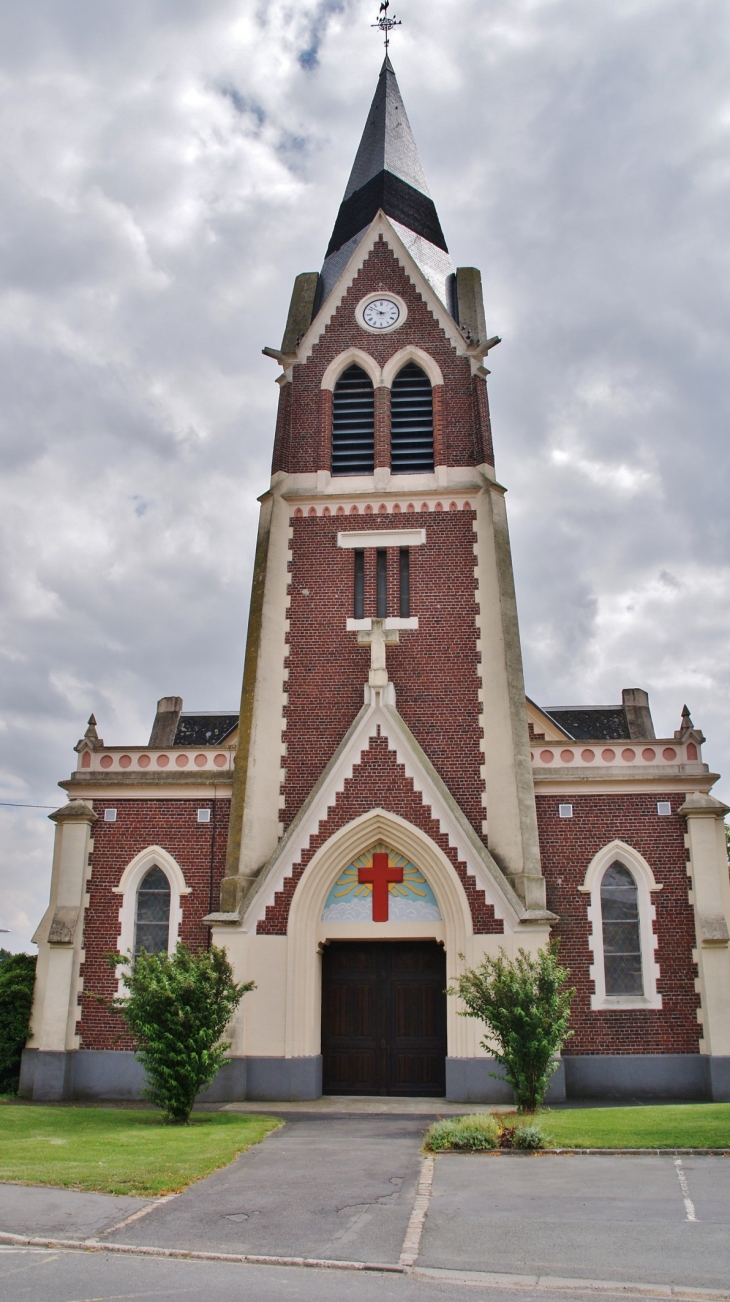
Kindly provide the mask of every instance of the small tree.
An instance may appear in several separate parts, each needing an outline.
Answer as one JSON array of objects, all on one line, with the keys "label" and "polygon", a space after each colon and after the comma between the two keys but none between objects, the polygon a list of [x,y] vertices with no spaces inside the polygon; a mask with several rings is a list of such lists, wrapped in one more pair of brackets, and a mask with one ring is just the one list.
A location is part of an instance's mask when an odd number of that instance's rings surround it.
[{"label": "small tree", "polygon": [[[228,1043],[222,1040],[223,1033],[244,994],[254,988],[254,982],[236,984],[225,950],[212,946],[210,950],[194,953],[184,943],[179,943],[173,955],[140,953],[124,976],[127,994],[118,997],[112,1006],[124,1017],[136,1043],[136,1056],[145,1068],[148,1082],[143,1095],[163,1111],[168,1119],[177,1123],[187,1123],[198,1092],[211,1083],[223,1062]],[[112,968],[129,967],[129,956],[116,954],[110,957]]]},{"label": "small tree", "polygon": [[3,950],[0,965],[0,1093],[17,1093],[22,1052],[28,1036],[35,977],[36,955],[11,954]]},{"label": "small tree", "polygon": [[558,941],[554,941],[534,957],[521,948],[516,959],[510,960],[502,949],[496,959],[486,956],[480,965],[467,971],[457,979],[456,987],[448,992],[460,996],[467,1009],[461,1015],[479,1018],[487,1026],[488,1036],[482,1043],[503,1068],[506,1079],[513,1087],[519,1112],[534,1112],[541,1103],[557,1065],[555,1058],[564,1042],[574,1033],[568,1029],[571,1002],[576,990],[566,988],[569,971],[558,962]]}]

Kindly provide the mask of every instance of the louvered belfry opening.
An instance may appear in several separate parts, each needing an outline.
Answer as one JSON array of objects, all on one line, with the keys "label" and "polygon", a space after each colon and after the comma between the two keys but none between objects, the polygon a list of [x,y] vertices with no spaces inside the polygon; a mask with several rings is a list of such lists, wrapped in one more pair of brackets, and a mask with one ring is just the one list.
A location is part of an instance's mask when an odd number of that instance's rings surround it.
[{"label": "louvered belfry opening", "polygon": [[332,444],[332,475],[351,475],[372,474],[374,469],[374,392],[372,382],[364,370],[356,365],[352,365],[342,374],[335,387],[333,398]]},{"label": "louvered belfry opening", "polygon": [[431,384],[425,372],[412,361],[402,368],[393,382],[391,393],[391,472],[398,474],[428,472],[434,470],[433,437],[433,400]]}]

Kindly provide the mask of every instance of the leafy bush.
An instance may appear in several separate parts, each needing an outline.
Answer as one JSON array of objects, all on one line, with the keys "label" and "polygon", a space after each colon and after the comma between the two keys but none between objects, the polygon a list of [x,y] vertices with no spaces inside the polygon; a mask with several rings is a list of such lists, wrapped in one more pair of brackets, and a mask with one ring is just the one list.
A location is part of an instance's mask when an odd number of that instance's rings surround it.
[{"label": "leafy bush", "polygon": [[452,1149],[461,1150],[480,1151],[497,1148],[500,1126],[490,1114],[476,1114],[471,1116],[449,1118],[433,1123],[427,1132],[424,1146],[430,1151],[437,1152]]},{"label": "leafy bush", "polygon": [[544,1148],[546,1143],[546,1137],[539,1126],[535,1124],[528,1124],[517,1127],[514,1132],[513,1145],[515,1149],[524,1150],[539,1150]]},{"label": "leafy bush", "polygon": [[[127,994],[115,999],[113,1007],[124,1017],[136,1042],[138,1059],[144,1066],[148,1082],[143,1093],[149,1101],[161,1108],[170,1122],[187,1123],[197,1093],[211,1083],[222,1064],[228,1044],[221,1038],[243,995],[254,987],[254,982],[236,984],[225,951],[216,947],[195,954],[184,943],[178,943],[175,954],[141,952],[124,976]],[[130,957],[117,954],[110,957],[112,968],[127,968]]]},{"label": "leafy bush", "polygon": [[451,993],[458,994],[467,1007],[463,1015],[478,1018],[486,1025],[489,1037],[481,1043],[504,1069],[504,1075],[513,1088],[519,1112],[533,1113],[541,1103],[557,1065],[556,1056],[563,1044],[573,1033],[568,1028],[571,1002],[576,990],[565,988],[570,971],[559,964],[557,940],[533,957],[521,948],[513,961],[501,949],[497,958],[485,957],[481,964],[461,975]]},{"label": "leafy bush", "polygon": [[9,954],[4,950],[0,966],[0,1093],[17,1094],[22,1051],[28,1036],[36,967],[36,956],[24,954]]}]

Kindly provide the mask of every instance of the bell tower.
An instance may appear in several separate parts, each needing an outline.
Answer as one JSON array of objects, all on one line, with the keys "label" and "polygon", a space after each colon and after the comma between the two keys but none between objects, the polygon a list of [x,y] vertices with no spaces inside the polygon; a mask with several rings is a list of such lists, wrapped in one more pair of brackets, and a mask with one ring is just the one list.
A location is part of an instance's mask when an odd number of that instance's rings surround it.
[{"label": "bell tower", "polygon": [[[522,663],[503,487],[495,475],[484,360],[499,339],[487,335],[480,274],[474,267],[454,269],[390,60],[386,57],[320,274],[304,273],[296,279],[281,347],[263,350],[281,366],[271,485],[263,495],[254,570],[226,869],[215,926],[235,925],[244,918],[293,826],[314,800],[361,713],[375,698],[392,710],[525,920],[546,921],[526,718]],[[366,803],[387,808],[390,776],[373,772]]]}]

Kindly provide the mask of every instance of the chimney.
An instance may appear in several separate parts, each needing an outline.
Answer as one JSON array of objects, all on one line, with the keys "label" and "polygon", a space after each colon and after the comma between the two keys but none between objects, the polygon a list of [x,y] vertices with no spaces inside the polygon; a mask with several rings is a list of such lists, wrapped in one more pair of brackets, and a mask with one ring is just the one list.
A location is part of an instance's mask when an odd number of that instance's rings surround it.
[{"label": "chimney", "polygon": [[629,738],[633,740],[655,740],[655,734],[647,692],[642,689],[623,689],[622,694],[623,707],[627,718]]},{"label": "chimney", "polygon": [[168,747],[173,745],[178,723],[183,705],[183,700],[179,697],[166,697],[160,699],[157,704],[157,710],[149,742],[149,747]]}]

